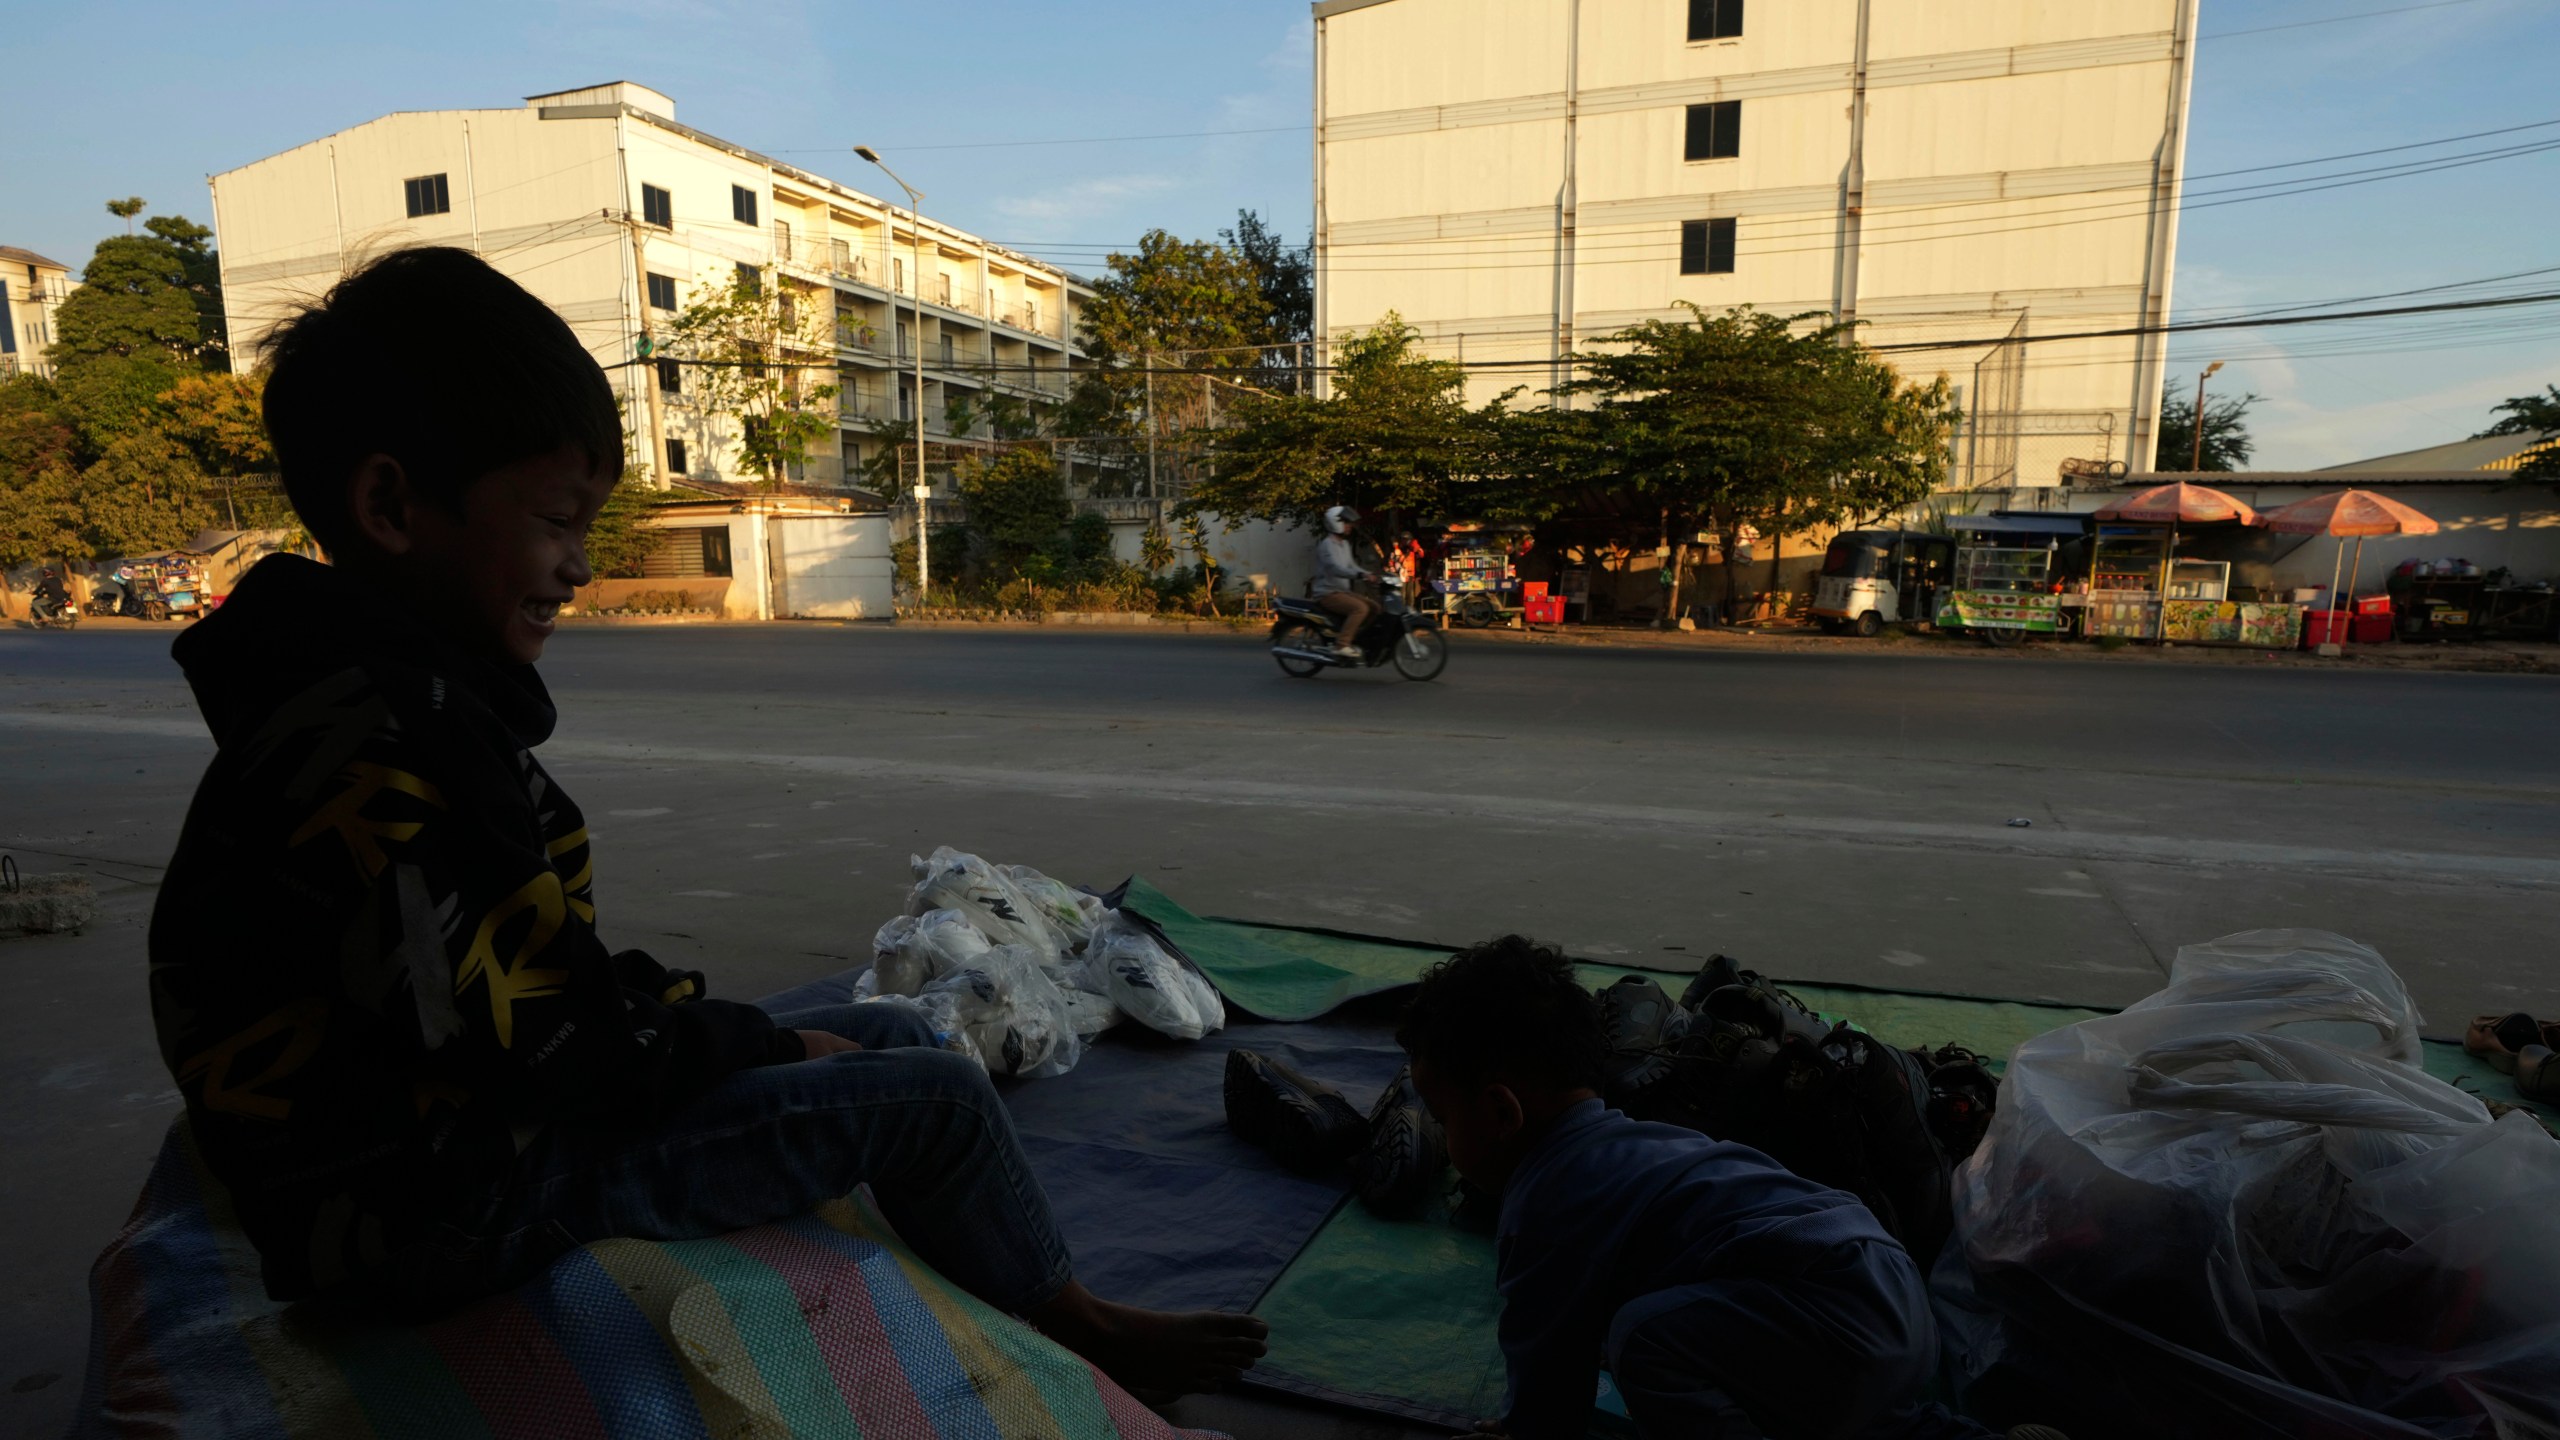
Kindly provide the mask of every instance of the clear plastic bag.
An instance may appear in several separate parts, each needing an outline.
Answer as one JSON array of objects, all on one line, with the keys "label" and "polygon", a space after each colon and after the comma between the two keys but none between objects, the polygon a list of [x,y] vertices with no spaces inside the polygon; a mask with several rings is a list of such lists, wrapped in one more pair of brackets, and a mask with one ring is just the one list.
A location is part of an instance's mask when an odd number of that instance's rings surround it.
[{"label": "clear plastic bag", "polygon": [[955,909],[940,909],[893,919],[881,926],[873,941],[872,993],[911,996],[921,993],[928,983],[976,964],[993,947],[967,914]]},{"label": "clear plastic bag", "polygon": [[1989,1135],[1956,1176],[1957,1244],[1946,1257],[1970,1270],[1950,1323],[1966,1384],[1998,1363],[2124,1429],[2152,1433],[2324,1433],[2383,1436],[2560,1436],[2560,1229],[2548,1212],[2560,1189],[2560,1146],[2521,1113],[2493,1121],[2481,1102],[2396,1057],[2417,1055],[2417,1014],[2399,980],[2372,950],[2321,931],[2256,931],[2182,949],[2168,987],[2123,1013],[2082,1022],[2027,1041],[2009,1061]]},{"label": "clear plastic bag", "polygon": [[1096,928],[1085,952],[1086,974],[1120,1010],[1150,1028],[1177,1039],[1194,1040],[1224,1027],[1225,1015],[1222,999],[1206,979],[1158,944],[1144,928],[1110,910]]},{"label": "clear plastic bag", "polygon": [[1024,895],[1011,876],[978,857],[946,846],[937,848],[930,858],[910,856],[915,883],[906,906],[906,914],[920,917],[940,908],[960,911],[992,944],[1026,944],[1046,956],[1059,955],[1064,948],[1042,913],[1042,907]]},{"label": "clear plastic bag", "polygon": [[1065,997],[1050,978],[1039,952],[1027,946],[995,946],[971,965],[927,983],[922,997],[950,1004],[957,1029],[965,1035],[973,1052],[991,1074],[1032,1079],[1052,1078],[1071,1069],[1081,1055],[1082,1043]]},{"label": "clear plastic bag", "polygon": [[1061,954],[1080,953],[1088,942],[1096,923],[1106,911],[1099,898],[1077,890],[1037,870],[1024,866],[1011,866],[1004,871],[1031,910],[1036,911],[1058,941]]}]

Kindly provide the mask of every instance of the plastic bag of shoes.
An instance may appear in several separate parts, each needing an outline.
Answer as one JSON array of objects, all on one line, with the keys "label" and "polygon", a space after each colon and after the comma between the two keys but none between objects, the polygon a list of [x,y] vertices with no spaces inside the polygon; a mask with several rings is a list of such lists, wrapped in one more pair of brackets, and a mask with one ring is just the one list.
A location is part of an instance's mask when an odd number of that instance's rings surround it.
[{"label": "plastic bag of shoes", "polygon": [[953,1007],[955,1023],[990,1074],[1035,1079],[1054,1077],[1073,1067],[1083,1049],[1066,1001],[1039,963],[1039,953],[1027,946],[992,947],[976,964],[928,983],[921,998],[945,997]]},{"label": "plastic bag of shoes", "polygon": [[1951,1163],[1959,1163],[1973,1155],[1996,1113],[1997,1083],[1980,1054],[1950,1043],[1932,1051],[1911,1051],[1927,1070],[1928,1095],[1927,1126]]},{"label": "plastic bag of shoes", "polygon": [[1672,1062],[1665,1050],[1685,1033],[1688,1018],[1653,980],[1630,974],[1598,992],[1597,999],[1610,1056],[1603,1092],[1613,1106],[1624,1109],[1669,1074]]},{"label": "plastic bag of shoes", "polygon": [[1373,1213],[1387,1219],[1415,1219],[1422,1214],[1439,1191],[1449,1164],[1445,1132],[1423,1103],[1407,1065],[1387,1084],[1367,1118],[1368,1140],[1350,1164],[1356,1194]]},{"label": "plastic bag of shoes", "polygon": [[1206,979],[1163,947],[1144,929],[1110,910],[1096,929],[1086,951],[1087,974],[1120,1010],[1143,1025],[1176,1039],[1196,1040],[1225,1026],[1224,1002]]},{"label": "plastic bag of shoes", "polygon": [[906,906],[907,914],[921,916],[938,909],[960,910],[992,944],[1024,944],[1052,957],[1064,949],[1037,905],[1023,894],[1011,877],[977,856],[943,846],[929,858],[911,856],[910,863],[916,882]]},{"label": "plastic bag of shoes", "polygon": [[1314,1081],[1281,1062],[1247,1049],[1230,1050],[1225,1063],[1223,1090],[1226,1117],[1231,1131],[1290,1169],[1303,1173],[1320,1173],[1341,1162],[1361,1145],[1367,1133],[1366,1120],[1337,1089]]},{"label": "plastic bag of shoes", "polygon": [[989,940],[962,911],[942,908],[916,916],[899,916],[883,925],[873,939],[875,993],[914,996],[935,980],[977,965],[992,947]]},{"label": "plastic bag of shoes", "polygon": [[1005,872],[1025,901],[1034,909],[1060,943],[1061,954],[1079,953],[1086,947],[1095,925],[1106,911],[1098,897],[1087,895],[1029,866],[1011,866]]}]

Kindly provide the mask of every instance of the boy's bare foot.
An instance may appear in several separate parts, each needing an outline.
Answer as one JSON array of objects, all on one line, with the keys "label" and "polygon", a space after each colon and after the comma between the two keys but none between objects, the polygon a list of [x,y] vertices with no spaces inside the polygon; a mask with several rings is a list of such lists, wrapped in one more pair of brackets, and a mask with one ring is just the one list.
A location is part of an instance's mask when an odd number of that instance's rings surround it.
[{"label": "boy's bare foot", "polygon": [[1164,1312],[1103,1301],[1079,1284],[1072,1283],[1059,1295],[1027,1316],[1037,1327],[1132,1391],[1190,1393],[1214,1390],[1242,1376],[1266,1351],[1267,1324],[1250,1316],[1223,1312]]}]

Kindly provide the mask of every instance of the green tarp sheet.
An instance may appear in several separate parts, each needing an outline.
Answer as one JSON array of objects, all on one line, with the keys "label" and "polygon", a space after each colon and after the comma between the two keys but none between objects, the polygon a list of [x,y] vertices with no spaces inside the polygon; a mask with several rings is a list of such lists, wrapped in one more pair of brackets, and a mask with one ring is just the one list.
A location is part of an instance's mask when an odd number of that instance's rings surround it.
[{"label": "green tarp sheet", "polygon": [[[1442,1213],[1411,1222],[1384,1222],[1355,1203],[1343,1205],[1275,1281],[1254,1310],[1272,1326],[1271,1352],[1255,1375],[1266,1384],[1426,1420],[1459,1423],[1494,1414],[1503,1387],[1491,1240],[1456,1230]],[[1124,904],[1160,924],[1236,1006],[1270,1020],[1312,1020],[1352,1000],[1406,986],[1449,948],[1194,916],[1142,879],[1131,881]],[[1897,1047],[1957,1043],[2003,1063],[2017,1045],[2037,1034],[2109,1012],[2070,1006],[1788,982],[1788,990],[1829,1018],[1846,1019]],[[2431,1040],[2426,1047],[2427,1072],[2489,1098],[2518,1104],[2510,1082],[2451,1043]],[[1584,963],[1577,968],[1594,988],[1629,974],[1648,974],[1677,997],[1686,974]],[[2549,1125],[2552,1111],[2534,1106]]]}]

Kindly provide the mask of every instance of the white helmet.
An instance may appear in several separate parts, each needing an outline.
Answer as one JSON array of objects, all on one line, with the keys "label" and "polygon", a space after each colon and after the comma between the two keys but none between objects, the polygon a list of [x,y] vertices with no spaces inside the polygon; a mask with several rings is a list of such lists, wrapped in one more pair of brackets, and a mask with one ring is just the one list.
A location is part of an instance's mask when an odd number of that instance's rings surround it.
[{"label": "white helmet", "polygon": [[1348,505],[1332,507],[1325,511],[1323,518],[1327,532],[1336,535],[1346,534],[1361,519],[1360,512]]}]

